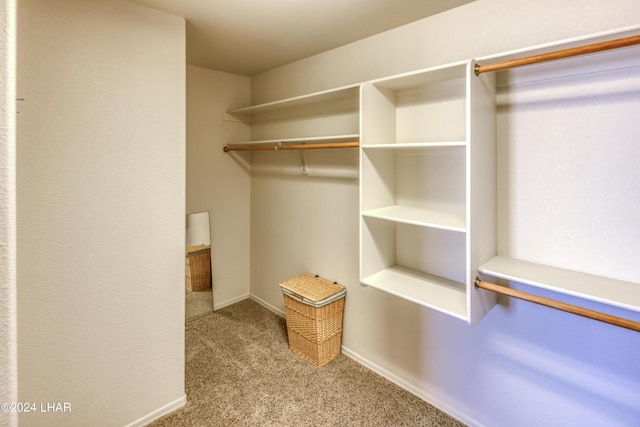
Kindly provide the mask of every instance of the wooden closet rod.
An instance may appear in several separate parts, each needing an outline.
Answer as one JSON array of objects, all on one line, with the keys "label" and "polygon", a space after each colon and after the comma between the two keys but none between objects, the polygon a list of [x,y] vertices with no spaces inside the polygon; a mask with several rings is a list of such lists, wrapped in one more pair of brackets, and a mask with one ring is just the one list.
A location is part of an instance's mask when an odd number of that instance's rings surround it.
[{"label": "wooden closet rod", "polygon": [[634,36],[586,45],[542,54],[525,57],[497,63],[485,65],[475,64],[475,74],[478,75],[482,73],[496,71],[521,66],[571,57],[635,45],[640,44],[640,35]]},{"label": "wooden closet rod", "polygon": [[294,150],[320,149],[337,148],[355,148],[359,147],[359,142],[332,143],[305,144],[287,145],[266,145],[262,146],[258,145],[254,146],[224,146],[224,152],[235,151],[271,151]]},{"label": "wooden closet rod", "polygon": [[635,331],[640,333],[640,323],[581,307],[569,304],[509,288],[492,283],[483,281],[479,278],[475,279],[475,287],[531,302],[559,310],[607,323]]}]

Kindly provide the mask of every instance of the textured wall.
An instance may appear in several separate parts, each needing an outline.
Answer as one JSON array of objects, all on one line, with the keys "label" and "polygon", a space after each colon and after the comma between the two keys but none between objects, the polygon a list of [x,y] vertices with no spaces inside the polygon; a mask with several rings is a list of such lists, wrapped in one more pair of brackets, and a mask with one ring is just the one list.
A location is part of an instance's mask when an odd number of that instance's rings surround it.
[{"label": "textured wall", "polygon": [[185,46],[183,19],[123,1],[86,0],[25,0],[20,2],[18,45],[18,94],[24,98],[18,121],[18,324],[19,400],[29,402],[70,402],[72,412],[21,414],[21,425],[124,425],[184,403],[184,253],[185,231]]},{"label": "textured wall", "polygon": [[[16,6],[14,0],[7,0],[0,5],[0,308],[0,402],[17,402],[16,294],[16,233],[15,226],[16,204],[15,181],[15,119],[16,115],[15,86],[15,34]],[[0,413],[0,426],[17,426],[17,414]]]}]

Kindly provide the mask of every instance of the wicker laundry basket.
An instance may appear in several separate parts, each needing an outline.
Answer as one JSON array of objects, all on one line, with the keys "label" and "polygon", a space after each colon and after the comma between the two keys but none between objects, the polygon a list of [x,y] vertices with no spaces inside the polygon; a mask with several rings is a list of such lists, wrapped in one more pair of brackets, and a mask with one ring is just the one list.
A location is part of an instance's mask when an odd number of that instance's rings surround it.
[{"label": "wicker laundry basket", "polygon": [[209,289],[211,286],[211,255],[210,246],[206,245],[188,247],[186,251],[185,278],[185,286],[187,291],[201,291]]},{"label": "wicker laundry basket", "polygon": [[283,292],[288,336],[290,349],[317,366],[324,366],[336,357],[341,352],[341,344],[343,317],[346,290],[344,286],[340,285],[310,274],[306,274],[294,278],[280,284]]}]

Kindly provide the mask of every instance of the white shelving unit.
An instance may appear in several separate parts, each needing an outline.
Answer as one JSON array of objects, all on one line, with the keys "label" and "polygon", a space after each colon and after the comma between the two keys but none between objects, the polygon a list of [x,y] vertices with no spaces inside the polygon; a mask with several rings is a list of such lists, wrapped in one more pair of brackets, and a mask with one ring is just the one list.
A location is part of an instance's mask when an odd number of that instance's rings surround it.
[{"label": "white shelving unit", "polygon": [[358,128],[359,109],[358,111],[359,85],[353,85],[262,104],[231,110],[226,113],[251,125],[251,139],[247,141],[228,141],[230,146],[240,145],[273,144],[325,143],[330,142],[334,143],[358,141],[359,137]]},{"label": "white shelving unit", "polygon": [[495,296],[474,288],[473,283],[480,263],[486,262],[495,252],[495,84],[492,76],[476,77],[473,72],[473,61],[467,61],[405,74],[366,83],[361,86],[360,231],[360,274],[362,283],[408,300],[443,312],[474,324],[495,304]]},{"label": "white shelving unit", "polygon": [[[486,281],[496,277],[640,313],[640,282],[621,280],[615,276],[637,277],[639,254],[636,236],[640,236],[640,228],[634,214],[640,205],[637,189],[640,184],[634,161],[637,157],[640,128],[630,125],[636,116],[640,103],[634,95],[640,88],[640,45],[505,71],[498,73],[498,98],[503,110],[516,113],[505,113],[510,131],[518,135],[517,140],[509,141],[508,153],[502,153],[498,183],[501,221],[497,232],[501,236],[495,256],[480,265],[479,269]],[[624,31],[606,33],[483,59],[480,63],[491,63],[638,35],[640,26]],[[517,123],[510,123],[510,114],[519,114]],[[530,108],[540,104],[545,108]]]},{"label": "white shelving unit", "polygon": [[[581,155],[591,147],[597,160],[613,158],[607,153],[597,153],[597,147],[615,147],[622,152],[637,152],[638,129],[617,125],[616,119],[629,116],[625,123],[633,122],[638,106],[627,95],[640,86],[640,46],[573,60],[580,79],[554,95],[560,101],[529,92],[532,85],[548,84],[556,89],[565,82],[552,67],[537,65],[516,72],[474,74],[474,59],[235,110],[226,113],[252,125],[250,141],[230,141],[229,145],[287,144],[360,141],[360,280],[363,284],[475,324],[496,304],[495,294],[474,288],[475,277],[480,274],[511,280],[640,312],[640,284],[581,272],[571,266],[575,259],[569,259],[569,269],[544,264],[575,252],[569,233],[580,235],[586,229],[606,229],[611,249],[626,245],[619,256],[627,266],[636,262],[637,245],[629,247],[630,238],[614,240],[616,236],[638,232],[637,221],[628,214],[637,203],[636,180],[630,183],[632,154],[614,157],[624,165],[603,163],[597,170],[605,171],[595,180],[579,164],[593,165],[587,153],[577,163],[574,153]],[[551,106],[582,93],[623,99],[628,107],[604,114],[591,111],[573,112],[574,126],[559,122]],[[482,59],[482,63],[495,62],[638,34],[637,28],[521,50]],[[511,114],[508,110],[520,103],[530,106],[544,104],[544,108],[527,108],[527,114],[538,114],[531,129],[521,130],[522,120],[500,127],[519,134],[498,152],[496,122]],[[562,144],[565,157],[553,159],[566,165],[550,170],[561,179],[545,181],[536,168],[549,161],[549,152]],[[546,230],[564,211],[571,214],[585,199],[589,202],[579,210],[597,220],[577,224],[574,217],[562,218],[559,233]],[[593,185],[570,187],[565,193],[553,191],[565,178],[584,177]],[[574,197],[576,189],[605,195],[608,201],[595,207],[590,197]],[[619,205],[618,215],[629,227],[623,233],[607,215],[612,205]],[[529,151],[517,164],[503,156],[523,147]],[[601,257],[604,271],[614,271],[619,259]],[[600,84],[599,76],[612,70],[617,75]],[[540,245],[517,244],[542,239],[547,249],[540,249]],[[577,260],[579,265],[600,263],[600,259]],[[564,73],[573,66],[564,63],[558,67]],[[565,144],[578,142],[576,148],[567,150]],[[515,90],[496,90],[501,85],[511,86]],[[604,139],[597,145],[585,143],[598,138]],[[558,141],[559,130],[570,132]],[[536,206],[551,207],[540,214]],[[539,263],[527,262],[527,258],[542,259]],[[496,115],[497,106],[509,106]],[[554,219],[538,225],[540,218]],[[509,193],[511,187],[517,187],[515,194]],[[533,178],[528,187],[522,183]],[[609,196],[620,189],[621,195]]]}]

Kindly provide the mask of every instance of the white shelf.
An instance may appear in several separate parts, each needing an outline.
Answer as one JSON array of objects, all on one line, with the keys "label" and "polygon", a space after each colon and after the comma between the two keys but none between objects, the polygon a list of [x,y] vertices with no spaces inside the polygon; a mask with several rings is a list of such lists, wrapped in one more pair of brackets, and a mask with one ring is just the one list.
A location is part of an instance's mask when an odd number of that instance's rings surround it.
[{"label": "white shelf", "polygon": [[290,98],[262,104],[235,109],[227,112],[230,114],[239,114],[248,115],[302,106],[320,102],[331,101],[358,96],[359,85],[350,85],[333,89]]},{"label": "white shelf", "polygon": [[262,104],[232,110],[225,113],[235,116],[244,123],[250,126],[250,135],[249,140],[241,141],[230,141],[228,145],[241,146],[251,145],[284,144],[353,142],[359,140],[359,85],[352,85]]},{"label": "white shelf", "polygon": [[460,232],[465,232],[466,228],[466,220],[464,214],[459,214],[433,210],[408,207],[395,205],[397,206],[389,206],[381,208],[369,210],[362,212],[363,216],[413,225],[429,227]]},{"label": "white shelf", "polygon": [[483,265],[479,269],[481,273],[495,277],[518,282],[541,288],[606,304],[617,307],[640,312],[640,283],[628,282],[565,269],[514,259],[502,256],[496,256]]},{"label": "white shelf", "polygon": [[343,135],[331,135],[327,136],[305,137],[295,138],[275,139],[251,141],[232,143],[228,144],[228,146],[264,145],[271,145],[280,143],[285,144],[298,144],[307,142],[310,143],[318,143],[331,142],[335,143],[346,142],[353,142],[359,140],[359,134],[347,134]]},{"label": "white shelf", "polygon": [[412,302],[428,307],[467,321],[466,298],[465,285],[447,279],[398,266],[392,266],[362,279],[362,283],[372,287]]},{"label": "white shelf", "polygon": [[429,85],[437,82],[448,81],[465,78],[467,70],[468,61],[460,61],[462,62],[453,63],[398,75],[391,78],[385,78],[372,81],[373,84],[380,88],[395,90],[402,90]]},{"label": "white shelf", "polygon": [[456,147],[466,147],[466,141],[435,141],[433,142],[400,143],[378,144],[371,144],[363,145],[362,148],[368,150],[404,150],[427,149],[449,148]]}]

